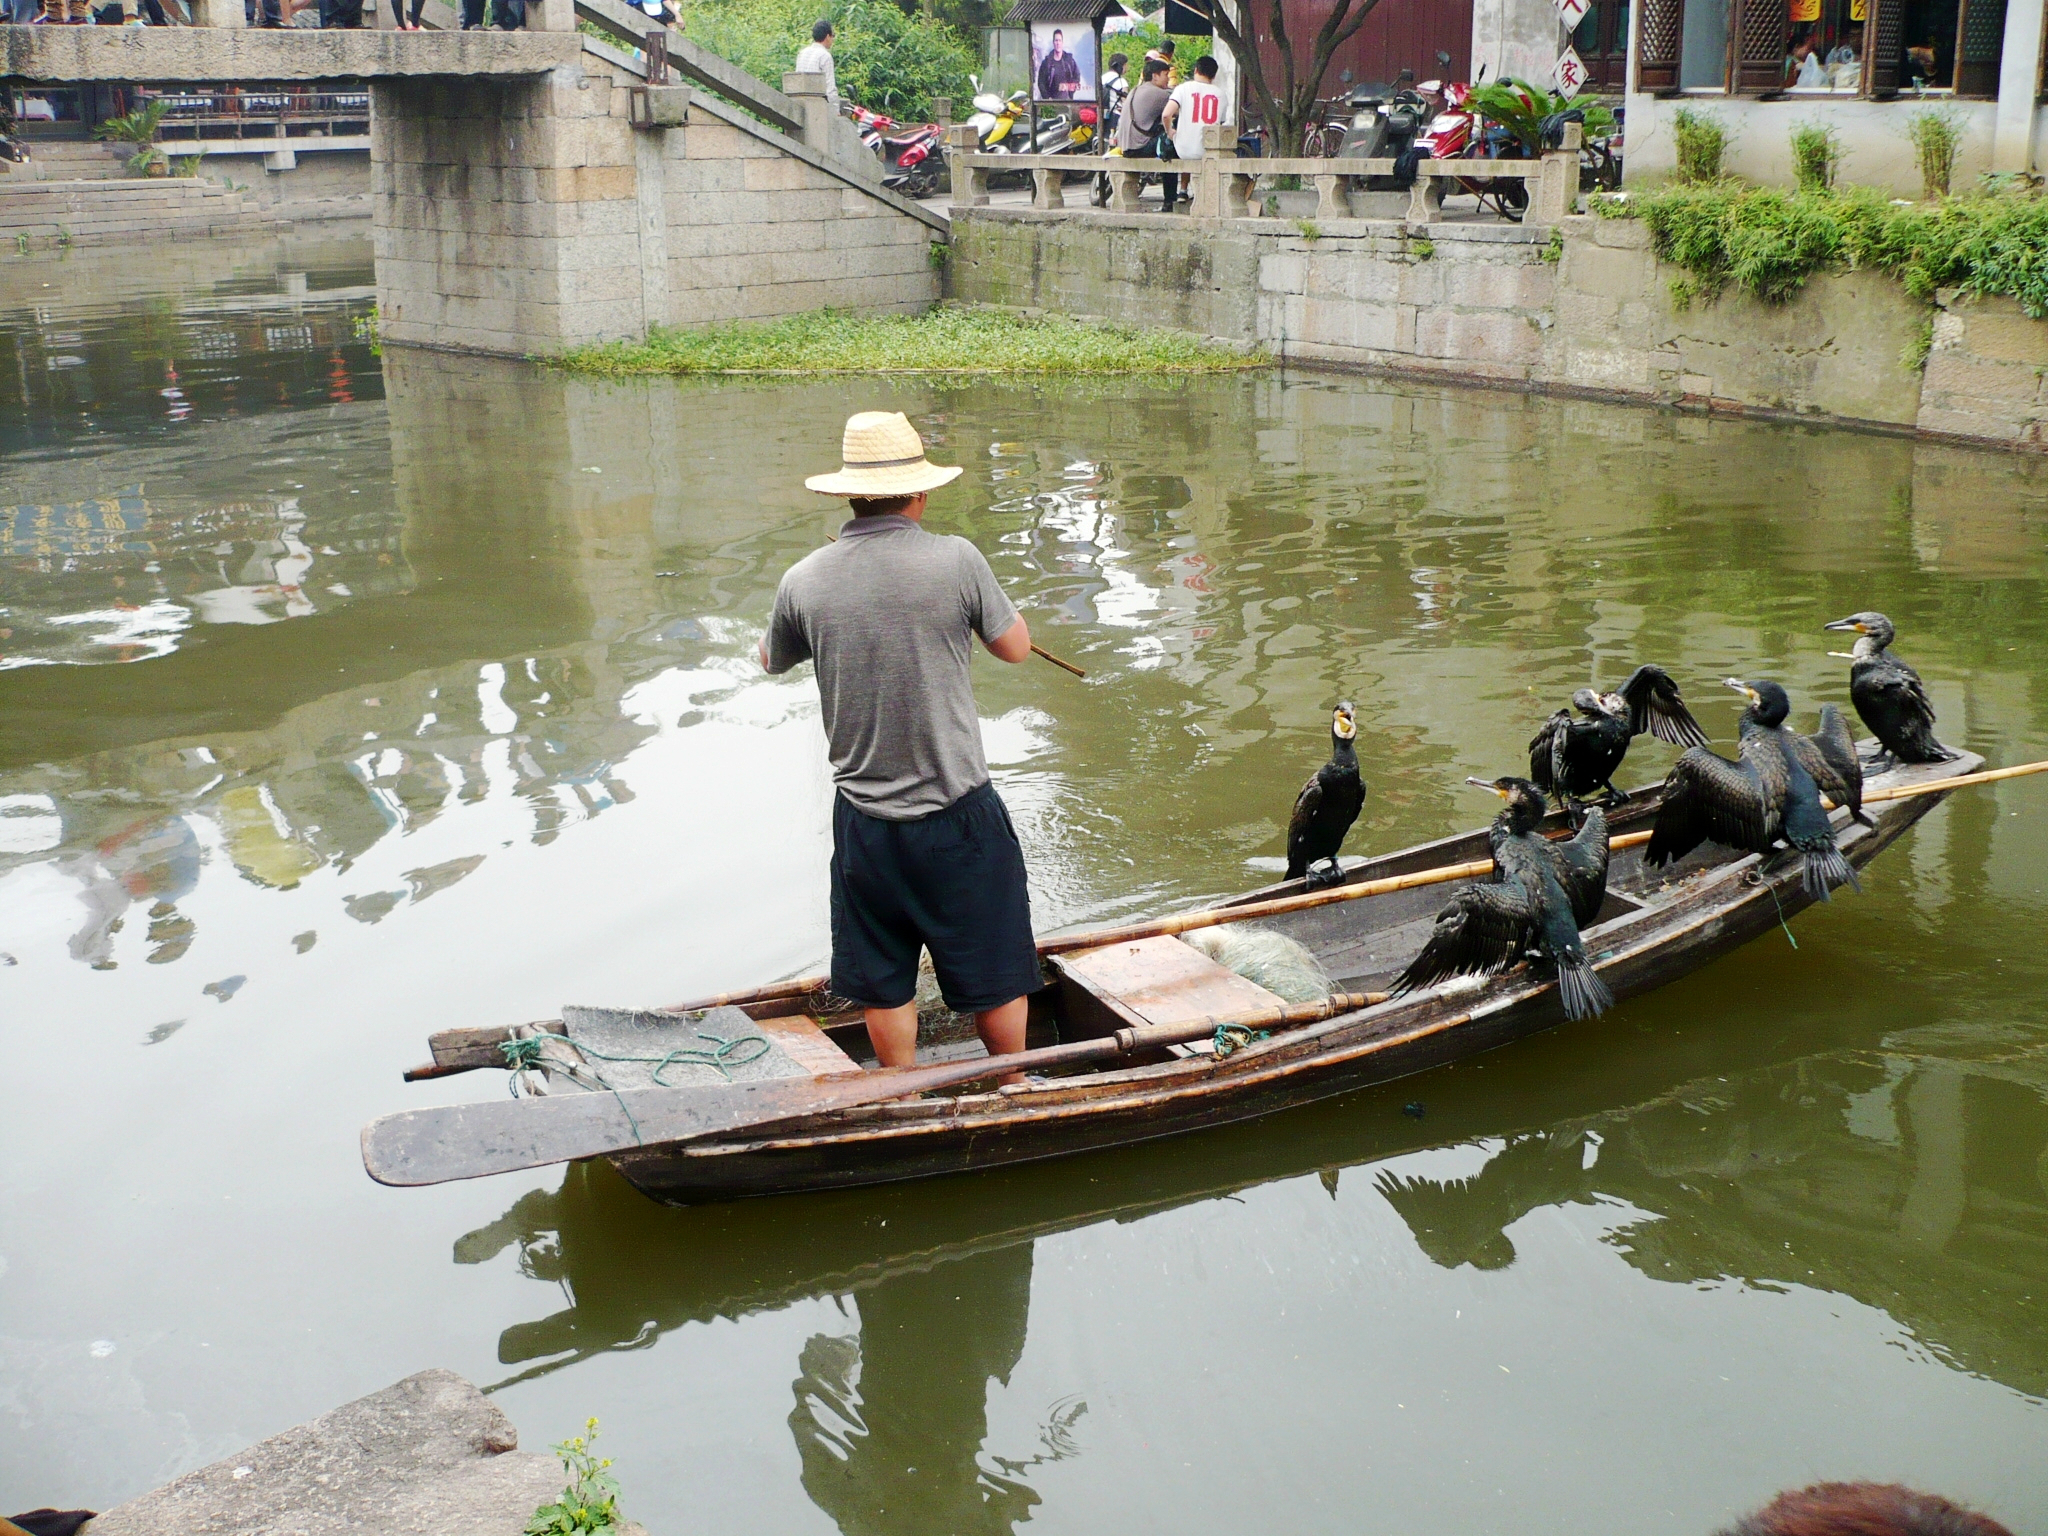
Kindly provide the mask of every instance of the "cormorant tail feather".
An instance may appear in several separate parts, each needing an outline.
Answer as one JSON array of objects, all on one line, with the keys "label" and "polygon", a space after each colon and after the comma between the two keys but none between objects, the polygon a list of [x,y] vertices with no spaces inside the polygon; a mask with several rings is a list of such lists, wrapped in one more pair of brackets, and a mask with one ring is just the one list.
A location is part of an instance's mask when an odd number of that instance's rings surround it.
[{"label": "cormorant tail feather", "polygon": [[1603,1013],[1614,1005],[1613,995],[1590,961],[1583,954],[1557,961],[1559,994],[1567,1018],[1575,1021]]},{"label": "cormorant tail feather", "polygon": [[1836,847],[1806,850],[1803,877],[1806,893],[1816,901],[1829,901],[1831,888],[1846,884],[1860,894],[1860,881],[1853,867]]}]

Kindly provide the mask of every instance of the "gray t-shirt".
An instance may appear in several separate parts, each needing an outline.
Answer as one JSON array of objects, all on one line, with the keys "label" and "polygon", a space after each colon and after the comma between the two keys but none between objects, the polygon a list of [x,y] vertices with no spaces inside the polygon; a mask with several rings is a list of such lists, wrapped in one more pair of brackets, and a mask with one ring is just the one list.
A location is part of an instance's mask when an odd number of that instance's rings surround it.
[{"label": "gray t-shirt", "polygon": [[981,553],[965,539],[929,533],[901,515],[874,515],[846,523],[836,542],[814,552],[788,571],[781,581],[766,638],[768,672],[777,675],[808,659],[814,662],[836,786],[857,809],[883,820],[913,820],[941,809],[989,780],[969,674],[973,638],[999,639],[1019,617]]}]

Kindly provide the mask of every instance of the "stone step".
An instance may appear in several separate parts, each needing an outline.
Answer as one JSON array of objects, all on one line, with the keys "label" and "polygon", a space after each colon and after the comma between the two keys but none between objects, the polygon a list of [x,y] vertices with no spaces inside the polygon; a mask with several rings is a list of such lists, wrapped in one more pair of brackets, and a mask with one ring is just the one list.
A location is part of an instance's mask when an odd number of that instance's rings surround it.
[{"label": "stone step", "polygon": [[118,181],[82,180],[10,183],[0,179],[0,248],[12,243],[18,251],[60,244],[93,245],[252,232],[273,227],[280,221],[235,190],[207,180],[180,178],[126,178]]}]

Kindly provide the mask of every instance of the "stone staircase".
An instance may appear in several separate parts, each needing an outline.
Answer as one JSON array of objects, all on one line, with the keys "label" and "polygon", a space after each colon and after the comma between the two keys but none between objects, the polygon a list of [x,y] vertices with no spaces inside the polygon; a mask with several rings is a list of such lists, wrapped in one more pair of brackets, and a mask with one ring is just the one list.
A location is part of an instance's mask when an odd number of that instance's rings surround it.
[{"label": "stone staircase", "polygon": [[18,178],[25,174],[34,181],[112,180],[127,177],[125,163],[131,147],[90,140],[35,140],[28,140],[30,158],[26,163],[13,165],[11,175]]},{"label": "stone staircase", "polygon": [[98,246],[250,233],[272,228],[277,221],[238,192],[208,180],[168,178],[108,180],[14,181],[0,177],[0,256],[71,246]]}]

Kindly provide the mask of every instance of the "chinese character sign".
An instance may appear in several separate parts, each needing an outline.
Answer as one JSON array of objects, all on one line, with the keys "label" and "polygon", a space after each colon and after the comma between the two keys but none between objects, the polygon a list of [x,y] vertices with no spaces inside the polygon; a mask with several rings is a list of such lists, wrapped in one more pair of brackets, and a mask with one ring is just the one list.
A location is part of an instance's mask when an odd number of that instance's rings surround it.
[{"label": "chinese character sign", "polygon": [[1591,8],[1590,0],[1556,0],[1556,8],[1562,22],[1567,31],[1575,30]]},{"label": "chinese character sign", "polygon": [[1576,97],[1585,86],[1588,78],[1586,66],[1573,48],[1568,45],[1557,61],[1554,72],[1560,94],[1567,98]]}]

